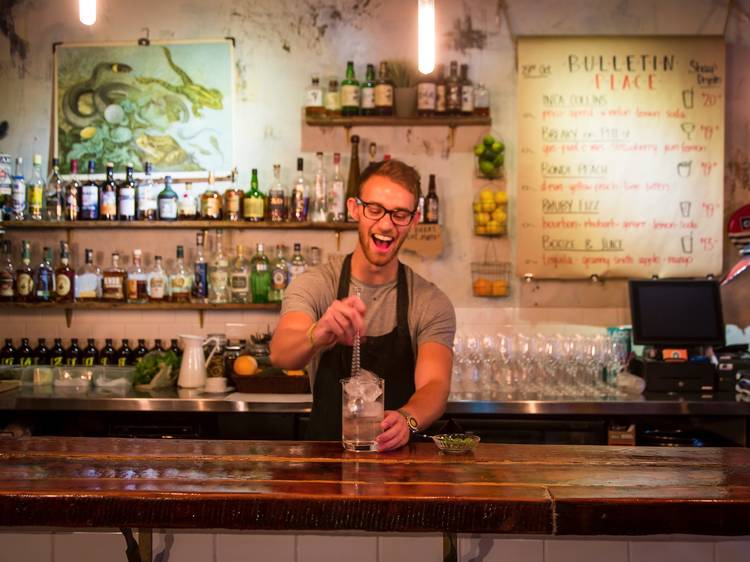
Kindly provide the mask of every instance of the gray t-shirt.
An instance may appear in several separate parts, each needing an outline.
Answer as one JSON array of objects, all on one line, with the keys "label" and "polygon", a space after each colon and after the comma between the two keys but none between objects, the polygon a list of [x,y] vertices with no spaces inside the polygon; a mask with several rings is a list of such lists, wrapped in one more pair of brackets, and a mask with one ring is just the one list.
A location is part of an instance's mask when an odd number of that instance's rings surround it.
[{"label": "gray t-shirt", "polygon": [[[455,311],[449,299],[440,289],[405,266],[409,297],[409,309],[408,320],[413,352],[416,359],[419,345],[428,342],[436,342],[452,348],[456,326]],[[336,297],[344,257],[338,256],[327,263],[310,269],[294,280],[286,290],[282,305],[281,314],[292,312],[303,312],[317,322]],[[365,335],[374,337],[387,334],[396,327],[397,280],[381,285],[367,285],[352,276],[348,295],[356,294],[356,287],[360,288],[360,297],[366,305],[365,322]],[[317,369],[320,353],[313,357],[308,368],[312,380]]]}]

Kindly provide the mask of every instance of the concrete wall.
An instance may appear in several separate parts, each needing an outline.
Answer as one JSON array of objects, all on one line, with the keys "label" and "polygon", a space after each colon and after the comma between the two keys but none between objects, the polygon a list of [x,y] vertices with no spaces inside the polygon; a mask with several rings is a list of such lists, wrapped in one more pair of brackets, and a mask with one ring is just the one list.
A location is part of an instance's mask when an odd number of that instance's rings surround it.
[{"label": "concrete wall", "polygon": [[[26,57],[10,54],[16,44],[0,35],[0,119],[10,120],[9,136],[0,141],[0,152],[29,156],[36,151],[48,155],[50,144],[52,64],[52,42],[133,40],[149,31],[151,39],[236,38],[235,144],[242,184],[246,186],[250,167],[259,168],[263,187],[269,183],[272,163],[281,162],[288,182],[296,156],[304,154],[309,169],[316,150],[348,152],[343,130],[322,133],[303,125],[301,117],[303,94],[311,73],[342,75],[347,60],[354,59],[360,75],[366,63],[391,58],[416,58],[416,3],[391,0],[224,0],[100,1],[98,23],[90,29],[78,23],[75,0],[20,0],[2,16],[21,39],[28,41]],[[514,52],[510,34],[680,34],[726,34],[728,58],[727,105],[727,212],[750,202],[750,133],[750,106],[744,70],[750,66],[750,0],[740,0],[727,18],[725,3],[712,0],[592,0],[508,2],[508,21],[498,9],[500,3],[489,0],[438,1],[438,61],[456,60],[469,63],[472,80],[486,83],[492,95],[492,132],[507,141],[508,177],[514,178],[516,126]],[[459,129],[453,150],[446,152],[447,131],[437,128],[391,129],[369,127],[357,131],[366,143],[377,142],[379,149],[414,164],[424,176],[435,172],[442,204],[445,247],[442,257],[432,260],[404,254],[404,260],[449,293],[463,325],[563,322],[604,326],[629,322],[624,281],[610,281],[593,286],[589,281],[514,283],[509,299],[475,299],[471,294],[470,263],[484,258],[488,243],[471,235],[471,201],[482,183],[474,178],[471,147],[485,131],[480,128]],[[196,313],[76,313],[71,329],[66,327],[62,312],[25,312],[6,315],[13,321],[2,325],[0,336],[29,334],[51,337],[114,336],[168,337],[181,330],[201,331]],[[117,249],[125,253],[140,246],[149,258],[156,252],[171,256],[177,243],[193,246],[194,232],[152,233],[112,233],[94,240],[84,233],[75,233],[72,241],[80,259],[83,247],[93,245],[102,257]],[[244,323],[250,331],[275,323],[275,315],[243,312],[223,313],[208,313],[203,331],[225,331],[226,323]],[[750,324],[750,310],[744,305],[750,292],[750,277],[725,288],[726,321],[745,326]],[[305,233],[302,242],[321,246],[325,254],[351,249],[355,234],[343,234],[339,250],[333,233]],[[281,232],[231,232],[229,243],[290,242]],[[511,198],[511,235],[495,245],[500,260],[514,261],[513,203]],[[41,244],[64,236],[60,233],[32,236],[36,257]],[[736,260],[737,250],[726,241],[726,268]],[[513,198],[516,187],[511,179],[508,190]]]}]

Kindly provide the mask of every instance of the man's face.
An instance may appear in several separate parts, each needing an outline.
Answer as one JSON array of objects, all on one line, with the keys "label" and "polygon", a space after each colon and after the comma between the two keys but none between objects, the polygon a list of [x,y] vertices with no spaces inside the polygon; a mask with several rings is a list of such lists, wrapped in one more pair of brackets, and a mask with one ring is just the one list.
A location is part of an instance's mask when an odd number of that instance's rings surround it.
[{"label": "man's face", "polygon": [[[348,203],[351,215],[358,220],[359,242],[368,261],[375,266],[385,266],[395,258],[401,246],[405,240],[412,225],[420,219],[416,213],[410,223],[404,226],[395,225],[387,212],[379,219],[375,220],[365,217],[363,205],[357,205],[354,199],[349,199]],[[414,196],[404,187],[383,176],[371,176],[361,187],[360,199],[365,202],[379,205],[388,211],[393,210],[398,210],[411,212],[416,208],[416,202]]]}]

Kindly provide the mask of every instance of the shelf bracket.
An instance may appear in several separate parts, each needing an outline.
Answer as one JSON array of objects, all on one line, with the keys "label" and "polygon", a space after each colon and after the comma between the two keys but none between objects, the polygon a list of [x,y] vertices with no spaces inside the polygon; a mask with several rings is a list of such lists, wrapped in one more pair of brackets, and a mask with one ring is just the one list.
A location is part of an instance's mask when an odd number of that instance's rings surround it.
[{"label": "shelf bracket", "polygon": [[448,157],[455,144],[455,135],[456,125],[449,125],[448,130],[448,135],[446,139],[445,157]]},{"label": "shelf bracket", "polygon": [[341,235],[341,231],[336,229],[335,233],[336,251],[338,252],[340,251]]},{"label": "shelf bracket", "polygon": [[203,311],[202,309],[198,311],[199,317],[199,327],[202,329],[204,326],[204,309]]},{"label": "shelf bracket", "polygon": [[345,125],[344,127],[345,131],[345,135],[346,145],[348,146],[350,143],[351,134],[351,130],[352,126],[350,125]]},{"label": "shelf bracket", "polygon": [[67,328],[71,328],[73,315],[74,312],[72,308],[67,308],[64,310],[65,314],[66,324]]}]

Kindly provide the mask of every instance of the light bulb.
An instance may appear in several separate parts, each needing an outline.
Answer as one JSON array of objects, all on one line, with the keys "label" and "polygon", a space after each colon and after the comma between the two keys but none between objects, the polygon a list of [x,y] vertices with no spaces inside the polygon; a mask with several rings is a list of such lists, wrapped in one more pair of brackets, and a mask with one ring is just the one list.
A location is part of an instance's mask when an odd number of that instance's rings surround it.
[{"label": "light bulb", "polygon": [[418,0],[418,68],[421,73],[428,74],[434,70],[435,64],[435,0]]},{"label": "light bulb", "polygon": [[94,25],[96,22],[96,0],[79,0],[79,18],[81,23],[88,26]]}]

